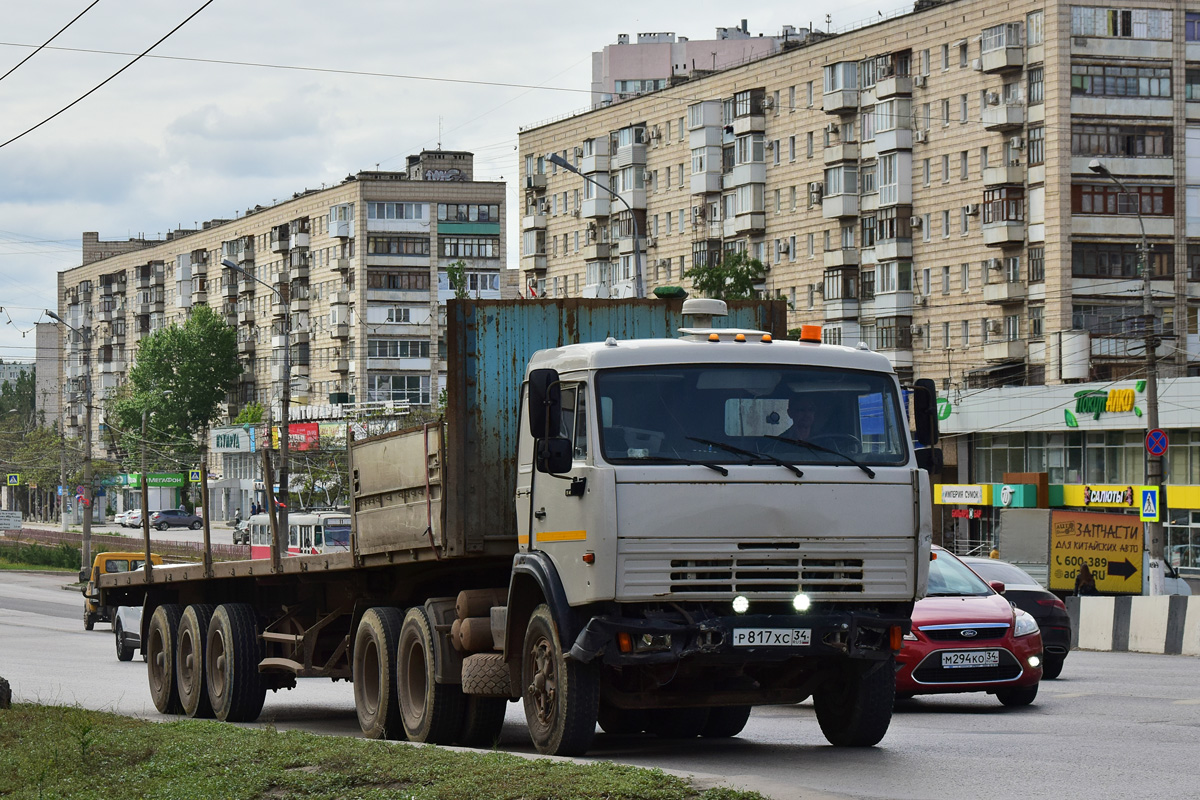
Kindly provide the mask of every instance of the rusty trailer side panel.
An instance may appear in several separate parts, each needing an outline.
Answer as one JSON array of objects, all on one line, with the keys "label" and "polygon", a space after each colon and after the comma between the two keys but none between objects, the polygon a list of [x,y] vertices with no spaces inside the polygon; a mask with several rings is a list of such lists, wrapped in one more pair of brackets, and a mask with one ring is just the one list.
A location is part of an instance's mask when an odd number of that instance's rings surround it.
[{"label": "rusty trailer side panel", "polygon": [[[550,300],[451,300],[447,302],[448,354],[447,458],[444,467],[447,543],[462,543],[466,553],[495,553],[498,547],[516,550],[516,518],[514,505],[520,393],[527,363],[535,351],[574,343],[637,338],[673,338],[684,324],[681,300],[603,300],[566,298]],[[786,303],[781,300],[729,301],[729,315],[713,322],[718,327],[760,329],[780,338],[786,335]]]},{"label": "rusty trailer side panel", "polygon": [[461,542],[447,541],[443,500],[444,422],[434,422],[419,428],[392,433],[355,444],[353,454],[354,486],[354,550],[359,557],[398,551],[412,551],[434,548],[440,553],[457,554],[462,552]]}]

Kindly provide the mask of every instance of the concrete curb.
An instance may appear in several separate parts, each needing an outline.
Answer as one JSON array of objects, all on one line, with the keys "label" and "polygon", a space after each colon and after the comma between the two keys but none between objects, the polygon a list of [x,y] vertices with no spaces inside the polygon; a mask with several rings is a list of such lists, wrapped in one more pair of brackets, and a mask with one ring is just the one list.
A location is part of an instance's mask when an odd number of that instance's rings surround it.
[{"label": "concrete curb", "polygon": [[1099,651],[1200,655],[1200,597],[1168,596],[1142,597],[1127,596],[1111,597],[1089,597],[1067,597],[1066,604],[1072,623],[1072,648]]}]

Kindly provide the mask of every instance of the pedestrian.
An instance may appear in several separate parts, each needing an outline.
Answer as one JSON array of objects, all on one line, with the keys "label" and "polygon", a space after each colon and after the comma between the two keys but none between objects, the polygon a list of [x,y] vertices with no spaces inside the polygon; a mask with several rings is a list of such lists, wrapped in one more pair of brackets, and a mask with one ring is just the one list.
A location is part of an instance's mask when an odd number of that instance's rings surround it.
[{"label": "pedestrian", "polygon": [[1087,564],[1082,564],[1079,571],[1076,576],[1074,590],[1077,596],[1099,595],[1093,574]]},{"label": "pedestrian", "polygon": [[1000,558],[1000,554],[998,549],[994,548],[989,552],[989,558],[998,560]]}]

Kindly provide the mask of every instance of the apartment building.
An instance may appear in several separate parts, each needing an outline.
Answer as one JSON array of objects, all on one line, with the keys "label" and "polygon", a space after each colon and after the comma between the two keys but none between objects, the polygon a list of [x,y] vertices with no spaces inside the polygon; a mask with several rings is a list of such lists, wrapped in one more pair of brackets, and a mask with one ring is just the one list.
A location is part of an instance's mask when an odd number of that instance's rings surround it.
[{"label": "apartment building", "polygon": [[[436,150],[410,156],[404,172],[362,171],[329,188],[299,191],[289,200],[249,209],[235,220],[214,220],[193,231],[174,231],[163,241],[102,242],[96,233],[85,233],[85,264],[59,273],[58,313],[75,331],[66,328],[59,353],[65,429],[70,436],[82,433],[85,378],[90,373],[97,408],[123,381],[142,337],[186,318],[192,308],[205,303],[218,311],[237,329],[238,351],[246,369],[227,401],[230,416],[252,401],[272,408],[278,421],[284,346],[290,347],[293,420],[315,418],[308,406],[383,403],[430,407],[445,384],[443,328],[445,299],[453,297],[446,266],[464,261],[468,295],[489,298],[517,296],[513,271],[505,269],[505,184],[474,180],[472,153]],[[103,412],[95,414],[97,454],[105,444]],[[240,266],[241,272],[221,266],[227,258]]]},{"label": "apartment building", "polygon": [[[1200,371],[1197,310],[1200,298],[1200,109],[1200,14],[1179,2],[1130,2],[1115,6],[1033,0],[922,0],[913,12],[838,35],[814,35],[773,55],[561,120],[525,127],[520,134],[523,191],[521,264],[527,295],[617,297],[632,295],[638,266],[632,242],[636,223],[645,293],[664,286],[690,287],[685,271],[739,249],[764,263],[763,290],[790,302],[792,324],[820,323],[827,342],[867,345],[888,355],[902,377],[934,377],[944,389],[1119,379],[1144,368],[1142,289],[1137,253],[1144,224],[1163,375],[1191,375]],[[546,160],[554,152],[618,197]],[[1097,159],[1125,188],[1089,168]]]}]

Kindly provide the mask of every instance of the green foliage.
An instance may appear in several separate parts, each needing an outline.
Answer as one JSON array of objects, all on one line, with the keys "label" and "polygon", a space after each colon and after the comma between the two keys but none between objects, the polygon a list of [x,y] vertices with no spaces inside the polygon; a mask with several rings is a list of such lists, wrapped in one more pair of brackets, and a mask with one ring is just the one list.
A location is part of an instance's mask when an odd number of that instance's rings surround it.
[{"label": "green foliage", "polygon": [[447,275],[451,289],[453,290],[455,299],[464,299],[468,297],[468,293],[466,277],[466,262],[460,259],[446,266]]},{"label": "green foliage", "polygon": [[189,720],[155,723],[75,708],[17,704],[0,715],[0,796],[16,798],[67,797],[83,800],[134,797],[178,799],[300,797],[311,799],[436,798],[443,800],[476,800],[480,798],[550,798],[566,800],[763,800],[759,794],[716,787],[702,792],[685,779],[666,773],[603,762],[586,764],[526,758],[499,752],[479,753],[279,730],[246,728],[211,721]]},{"label": "green foliage", "polygon": [[751,258],[745,251],[733,251],[726,253],[722,261],[715,265],[702,265],[694,267],[685,273],[686,277],[690,278],[695,290],[711,298],[727,300],[750,299],[756,296],[755,284],[761,283],[766,268],[759,260]]},{"label": "green foliage", "polygon": [[262,405],[258,403],[250,403],[242,408],[234,421],[234,425],[243,425],[247,424],[254,425],[261,423],[264,416],[264,410]]},{"label": "green foliage", "polygon": [[[64,542],[54,547],[36,544],[0,542],[0,561],[7,562],[11,565],[17,565],[58,568],[78,571],[81,558],[80,547]],[[105,552],[105,548],[93,546],[93,555]]]}]

